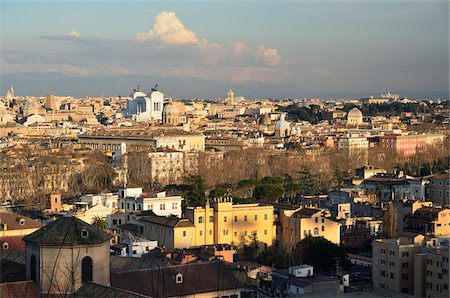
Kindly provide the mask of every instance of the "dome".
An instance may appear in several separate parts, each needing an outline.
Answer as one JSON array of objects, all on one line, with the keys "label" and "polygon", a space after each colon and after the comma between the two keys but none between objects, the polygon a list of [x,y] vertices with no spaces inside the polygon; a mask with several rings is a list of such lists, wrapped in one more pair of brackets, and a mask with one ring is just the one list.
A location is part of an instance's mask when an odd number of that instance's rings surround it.
[{"label": "dome", "polygon": [[363,117],[363,115],[361,111],[357,108],[352,108],[354,109],[351,109],[348,113],[347,117]]},{"label": "dome", "polygon": [[285,113],[281,114],[280,118],[281,119],[276,122],[275,127],[276,130],[285,129],[290,129],[290,124],[285,119]]},{"label": "dome", "polygon": [[180,114],[179,110],[178,109],[175,104],[171,101],[168,102],[168,103],[164,105],[163,110],[163,114]]},{"label": "dome", "polygon": [[259,122],[259,124],[266,125],[270,124],[271,122],[271,120],[269,116],[268,115],[268,114],[263,115],[265,116],[260,117]]}]

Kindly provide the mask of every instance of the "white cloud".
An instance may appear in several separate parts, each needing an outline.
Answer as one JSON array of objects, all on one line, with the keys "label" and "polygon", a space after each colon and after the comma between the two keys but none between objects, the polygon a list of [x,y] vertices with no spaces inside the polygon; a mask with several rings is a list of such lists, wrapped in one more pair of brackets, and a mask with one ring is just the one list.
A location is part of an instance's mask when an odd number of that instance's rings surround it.
[{"label": "white cloud", "polygon": [[195,32],[187,30],[184,26],[182,22],[176,17],[175,12],[170,12],[164,11],[156,16],[154,22],[153,27],[147,32],[141,33],[137,33],[135,36],[136,40],[141,41],[155,40],[159,40],[166,45],[195,44],[206,43],[206,40],[199,40],[197,37]]},{"label": "white cloud", "polygon": [[268,48],[263,45],[260,45],[256,51],[256,55],[257,61],[270,66],[275,66],[281,63],[281,58],[278,54],[277,49],[272,48]]},{"label": "white cloud", "polygon": [[69,36],[79,38],[80,36],[80,32],[75,30],[72,30],[69,34]]},{"label": "white cloud", "polygon": [[321,77],[331,77],[333,76],[331,72],[327,70],[313,69],[312,72],[314,74]]}]

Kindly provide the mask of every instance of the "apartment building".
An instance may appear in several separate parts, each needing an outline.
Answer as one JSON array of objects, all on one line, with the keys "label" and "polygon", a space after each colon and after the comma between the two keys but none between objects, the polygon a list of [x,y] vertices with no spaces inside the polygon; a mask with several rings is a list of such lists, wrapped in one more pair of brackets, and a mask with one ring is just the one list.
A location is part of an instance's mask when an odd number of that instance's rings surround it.
[{"label": "apartment building", "polygon": [[161,192],[142,193],[138,196],[130,196],[126,197],[121,200],[121,206],[123,205],[126,213],[137,211],[145,211],[149,210],[153,211],[156,215],[161,216],[167,216],[174,215],[178,217],[182,217],[182,204],[183,198],[180,196],[173,196],[167,195],[166,191],[159,191]]},{"label": "apartment building", "polygon": [[300,208],[293,210],[284,210],[280,212],[279,220],[282,226],[282,230],[278,238],[278,239],[286,248],[290,249],[298,242],[308,236],[322,237],[338,245],[341,243],[340,235],[341,223],[331,220],[330,214],[328,210],[307,208]]},{"label": "apartment building", "polygon": [[372,287],[383,295],[389,295],[393,293],[401,293],[414,295],[414,257],[416,253],[420,251],[425,237],[423,235],[411,233],[402,233],[398,239],[377,239],[372,242]]},{"label": "apartment building", "polygon": [[403,156],[408,157],[416,154],[417,152],[425,150],[430,146],[441,144],[444,142],[445,136],[441,134],[429,134],[407,135],[399,135],[388,135],[380,137],[380,146],[385,149],[390,149]]},{"label": "apartment building", "polygon": [[404,216],[405,227],[405,231],[428,233],[437,237],[450,237],[450,209],[445,207],[444,208],[430,207],[421,207],[411,214]]},{"label": "apartment building", "polygon": [[424,248],[422,252],[416,254],[415,259],[414,295],[417,297],[449,297],[449,258],[448,239],[437,239],[437,245]]},{"label": "apartment building", "polygon": [[430,178],[428,186],[429,188],[429,196],[431,201],[435,204],[443,206],[450,204],[450,173],[439,174],[434,176]]}]

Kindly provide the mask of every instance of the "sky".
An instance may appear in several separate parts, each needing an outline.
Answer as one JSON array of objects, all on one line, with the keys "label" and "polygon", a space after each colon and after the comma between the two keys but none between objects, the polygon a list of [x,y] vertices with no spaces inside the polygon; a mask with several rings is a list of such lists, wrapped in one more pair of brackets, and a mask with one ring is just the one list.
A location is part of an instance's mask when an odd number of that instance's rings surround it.
[{"label": "sky", "polygon": [[156,84],[169,96],[182,97],[224,97],[227,89],[234,88],[236,94],[251,97],[294,97],[315,96],[344,97],[378,95],[389,90],[405,96],[449,98],[449,1],[383,1],[379,0],[343,1],[175,1],[19,1],[0,0],[1,36],[1,93],[12,85],[19,95],[41,95],[52,93],[78,96],[97,95],[103,90],[105,95],[128,94],[138,83],[147,91]]}]

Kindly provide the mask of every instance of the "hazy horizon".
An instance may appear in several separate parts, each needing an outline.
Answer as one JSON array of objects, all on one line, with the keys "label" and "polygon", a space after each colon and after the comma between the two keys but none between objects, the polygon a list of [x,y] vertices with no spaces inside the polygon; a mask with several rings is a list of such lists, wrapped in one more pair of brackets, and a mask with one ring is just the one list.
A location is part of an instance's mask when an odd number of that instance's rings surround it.
[{"label": "hazy horizon", "polygon": [[100,96],[103,91],[106,96],[127,95],[139,84],[148,92],[156,83],[169,96],[183,98],[198,97],[207,98],[224,97],[228,89],[234,89],[236,94],[248,97],[276,98],[291,97],[357,97],[375,95],[389,91],[408,97],[425,98],[449,98],[449,20],[449,1],[335,1],[271,1],[189,2],[99,1],[89,2],[80,0],[60,2],[24,1],[4,1],[0,4],[2,24],[1,89],[3,95],[12,84],[19,95],[44,95],[48,93],[78,96]]}]

